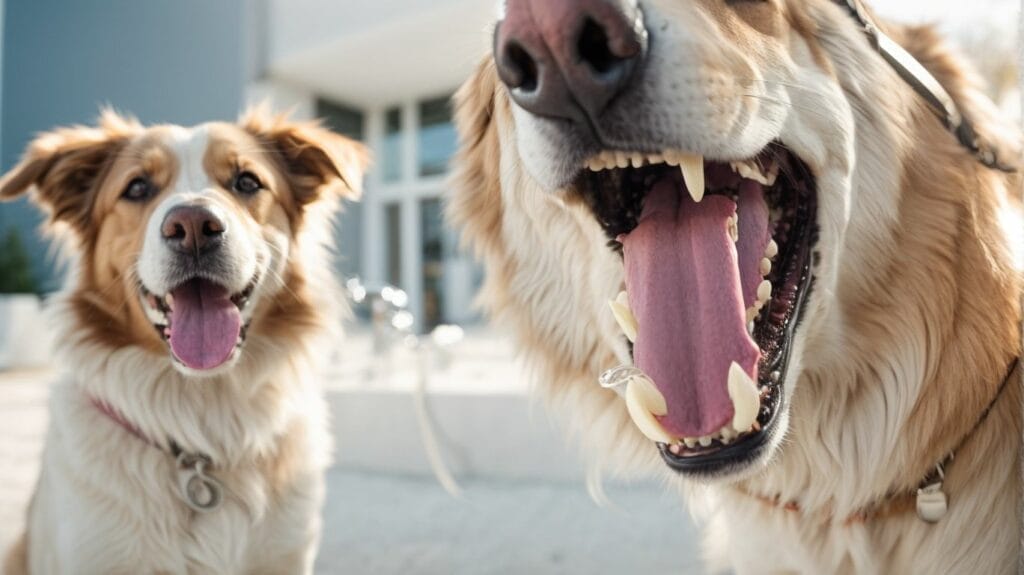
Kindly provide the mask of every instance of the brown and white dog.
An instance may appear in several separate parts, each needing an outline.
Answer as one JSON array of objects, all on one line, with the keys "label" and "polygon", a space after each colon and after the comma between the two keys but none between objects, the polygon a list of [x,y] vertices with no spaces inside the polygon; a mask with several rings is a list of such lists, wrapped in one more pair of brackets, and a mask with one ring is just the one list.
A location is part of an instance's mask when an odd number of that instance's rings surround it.
[{"label": "brown and white dog", "polygon": [[[688,495],[690,507],[707,527],[704,547],[711,569],[750,573],[1015,573],[1019,531],[1021,418],[1019,378],[1007,376],[1018,354],[1024,239],[1018,178],[984,166],[949,132],[923,100],[874,48],[844,2],[825,0],[564,0],[508,0],[495,33],[494,51],[457,95],[460,144],[448,214],[488,267],[482,301],[536,363],[543,393],[555,412],[565,414],[587,452],[617,470],[654,472]],[[1004,161],[1018,162],[1019,136],[1000,125],[972,72],[930,29],[883,27],[936,77]],[[917,489],[937,483],[941,464],[945,481],[922,496],[917,514]]]},{"label": "brown and white dog", "polygon": [[96,127],[71,127],[40,135],[28,148],[22,161],[0,180],[0,199],[12,199],[30,190],[50,216],[48,227],[75,256],[74,272],[55,309],[60,379],[52,389],[49,427],[38,486],[29,508],[26,534],[7,558],[7,573],[310,573],[319,537],[324,472],[331,455],[318,369],[323,342],[343,313],[326,252],[331,237],[330,216],[342,198],[357,195],[366,156],[359,145],[319,127],[256,110],[235,123],[210,123],[191,128],[168,125],[146,127],[106,111]]}]

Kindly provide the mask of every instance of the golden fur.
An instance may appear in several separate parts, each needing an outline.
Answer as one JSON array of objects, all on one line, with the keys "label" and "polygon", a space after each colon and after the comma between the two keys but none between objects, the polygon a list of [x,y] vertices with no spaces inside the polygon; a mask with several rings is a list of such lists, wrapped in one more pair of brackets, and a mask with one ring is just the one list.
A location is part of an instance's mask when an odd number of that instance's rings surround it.
[{"label": "golden fur", "polygon": [[[491,315],[512,333],[535,366],[540,393],[607,470],[658,475],[687,494],[690,506],[708,528],[705,547],[711,569],[750,573],[1012,573],[1017,568],[1020,497],[1021,391],[1017,378],[997,397],[1010,362],[1019,352],[1024,235],[1019,198],[1020,178],[989,170],[972,158],[872,50],[849,16],[826,0],[680,4],[667,1],[647,3],[673,26],[705,20],[717,46],[736,46],[742,55],[729,60],[730,48],[702,63],[746,79],[739,71],[753,67],[765,76],[795,60],[801,67],[789,113],[806,121],[792,130],[820,146],[797,147],[818,178],[823,259],[798,339],[791,376],[788,432],[776,454],[757,475],[705,486],[686,483],[667,470],[650,443],[637,432],[618,396],[595,385],[598,375],[624,358],[621,337],[604,305],[622,288],[622,265],[610,251],[596,222],[567,190],[546,188],[525,165],[523,148],[536,145],[533,123],[524,124],[488,57],[456,96],[460,143],[447,214],[486,266],[488,276],[480,299]],[[888,32],[930,69],[1004,160],[1019,165],[1019,135],[996,115],[972,72],[930,29],[886,26]],[[938,525],[922,523],[905,502],[926,475],[963,440],[944,483],[951,511]],[[806,109],[796,103],[802,92],[835,97],[836,108]],[[991,414],[974,430],[985,408],[995,400]],[[815,140],[815,128],[837,130]],[[875,512],[899,498],[891,513]]]},{"label": "golden fur", "polygon": [[[51,401],[51,421],[39,484],[29,511],[27,533],[9,555],[8,573],[125,572],[235,572],[290,573],[311,572],[319,532],[324,470],[329,461],[330,441],[318,381],[323,342],[335,333],[344,301],[333,279],[326,250],[332,237],[331,216],[343,198],[357,198],[366,155],[361,146],[312,123],[298,123],[257,109],[235,123],[211,123],[189,129],[164,125],[148,127],[106,111],[96,127],[63,128],[41,135],[28,148],[22,161],[0,180],[0,199],[9,199],[31,190],[35,201],[50,214],[47,227],[74,258],[73,273],[53,309],[61,374]],[[239,226],[231,241],[252,242],[263,271],[249,308],[251,326],[236,360],[214,374],[200,375],[179,370],[148,317],[139,293],[144,248],[164,205],[197,194],[225,209]],[[210,514],[195,514],[177,496],[175,462],[167,450],[167,437],[214,460],[212,473],[227,489],[223,506]],[[158,191],[146,202],[124,201],[121,192],[139,175],[146,175]],[[89,404],[94,397],[110,405],[155,445],[140,440]],[[256,174],[264,188],[252,195],[233,194],[230,182],[242,170]]]}]

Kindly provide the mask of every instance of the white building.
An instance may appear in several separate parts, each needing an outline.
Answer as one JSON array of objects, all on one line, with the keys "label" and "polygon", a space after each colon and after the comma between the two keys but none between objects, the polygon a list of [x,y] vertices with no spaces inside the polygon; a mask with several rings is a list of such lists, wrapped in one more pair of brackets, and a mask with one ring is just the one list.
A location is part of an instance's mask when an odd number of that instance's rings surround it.
[{"label": "white building", "polygon": [[442,225],[442,205],[448,161],[456,145],[449,98],[487,52],[496,8],[493,0],[392,0],[361,1],[299,0],[267,0],[253,4],[254,31],[249,47],[254,80],[248,92],[251,100],[270,99],[277,108],[295,107],[298,116],[322,117],[335,129],[366,142],[376,158],[367,179],[365,195],[360,203],[349,207],[339,229],[343,272],[362,277],[367,284],[389,283],[404,288],[421,329],[443,322],[466,323],[476,319],[471,303],[482,274],[469,257],[458,251],[456,234]]}]

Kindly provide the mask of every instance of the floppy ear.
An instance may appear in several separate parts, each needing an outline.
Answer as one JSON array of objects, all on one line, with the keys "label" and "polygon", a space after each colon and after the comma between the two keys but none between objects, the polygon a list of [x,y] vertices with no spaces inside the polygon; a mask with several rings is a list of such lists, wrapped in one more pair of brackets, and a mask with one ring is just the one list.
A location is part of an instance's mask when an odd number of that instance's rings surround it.
[{"label": "floppy ear", "polygon": [[335,193],[347,198],[356,199],[361,195],[363,175],[369,163],[369,154],[362,144],[324,128],[317,122],[300,122],[289,120],[286,114],[270,114],[265,106],[259,106],[244,113],[239,123],[247,131],[274,151],[281,159],[288,174],[299,204],[310,203],[325,193]]},{"label": "floppy ear", "polygon": [[96,127],[77,126],[57,129],[38,135],[26,150],[20,162],[0,179],[0,200],[11,200],[35,188],[34,201],[49,212],[50,223],[61,222],[69,224],[73,229],[82,230],[87,225],[95,187],[118,149],[141,128],[135,120],[123,118],[111,111],[103,111]]},{"label": "floppy ear", "polygon": [[[1000,162],[1018,170],[1024,168],[1021,156],[1024,151],[1024,142],[1016,125],[1006,120],[986,94],[985,82],[976,70],[971,61],[943,39],[933,26],[892,26],[891,36],[917,59],[933,75],[952,97],[960,111],[972,124],[980,140],[995,152]],[[1011,61],[1013,55],[1002,55]]]},{"label": "floppy ear", "polygon": [[455,94],[455,124],[459,137],[459,147],[452,164],[452,173],[449,180],[450,192],[446,207],[447,218],[462,231],[463,241],[471,245],[479,257],[503,257],[504,248],[501,244],[502,206],[500,167],[501,147],[496,116],[499,106],[508,108],[507,95],[499,93],[500,87],[493,59],[488,56],[479,64],[475,73]]}]

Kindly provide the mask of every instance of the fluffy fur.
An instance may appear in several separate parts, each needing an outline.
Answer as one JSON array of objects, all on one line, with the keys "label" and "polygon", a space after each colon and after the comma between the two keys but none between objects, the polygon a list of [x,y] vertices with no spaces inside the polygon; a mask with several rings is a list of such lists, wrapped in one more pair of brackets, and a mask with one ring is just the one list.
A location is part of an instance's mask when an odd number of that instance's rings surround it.
[{"label": "fluffy fur", "polygon": [[[1017,378],[1000,394],[984,424],[973,430],[1020,350],[1019,328],[1024,242],[1018,178],[984,168],[964,150],[873,49],[848,14],[828,0],[718,3],[653,0],[643,3],[648,28],[658,32],[643,81],[619,97],[605,115],[609,148],[684,148],[720,158],[747,158],[775,139],[781,141],[810,167],[817,181],[820,225],[814,288],[796,335],[786,386],[785,435],[767,460],[752,472],[700,486],[674,476],[631,422],[619,397],[596,384],[598,374],[630,357],[606,305],[624,285],[621,259],[610,251],[594,218],[566,186],[589,152],[585,140],[512,104],[488,57],[457,95],[457,123],[462,139],[447,214],[488,269],[481,301],[498,322],[510,330],[536,367],[538,389],[553,411],[563,416],[587,453],[613,472],[654,474],[686,495],[691,509],[707,528],[704,547],[711,570],[743,573],[1012,573],[1017,567],[1020,488],[1021,390]],[[969,68],[929,28],[885,28],[932,72],[1006,161],[1019,161],[1019,135],[998,119]],[[950,511],[937,525],[924,523],[913,513],[913,492],[932,467],[966,437],[945,475]],[[642,131],[650,117],[657,118],[657,133]]]},{"label": "fluffy fur", "polygon": [[[173,126],[146,127],[108,112],[97,126],[62,129],[40,136],[27,150],[22,162],[0,181],[0,198],[9,199],[32,188],[34,199],[51,214],[49,226],[76,261],[65,291],[56,298],[52,320],[58,342],[57,363],[63,373],[52,389],[51,416],[39,482],[29,509],[26,534],[8,556],[7,573],[311,573],[320,531],[319,511],[324,495],[323,473],[330,460],[330,441],[319,378],[324,338],[331,336],[344,310],[329,267],[330,216],[343,196],[355,197],[366,157],[360,146],[313,124],[297,123],[256,110],[234,124],[207,124],[189,129]],[[153,222],[170,204],[199,196],[222,207],[240,231],[230,238],[254,255],[233,263],[254,266],[264,272],[244,314],[251,325],[236,358],[213,373],[194,373],[175,361],[149,321],[139,291],[141,266],[156,264],[145,253],[153,243]],[[206,454],[214,461],[211,474],[225,486],[224,505],[210,513],[191,512],[178,495],[176,464],[167,447],[171,438],[188,451]],[[127,183],[141,172],[156,186],[155,196],[146,202],[129,202],[120,197]],[[242,169],[257,173],[265,189],[248,198],[231,192],[232,173]],[[96,408],[91,397],[107,403],[158,447],[139,439]]]}]

